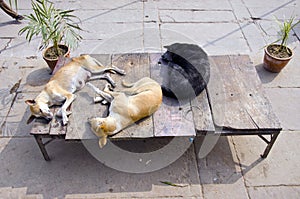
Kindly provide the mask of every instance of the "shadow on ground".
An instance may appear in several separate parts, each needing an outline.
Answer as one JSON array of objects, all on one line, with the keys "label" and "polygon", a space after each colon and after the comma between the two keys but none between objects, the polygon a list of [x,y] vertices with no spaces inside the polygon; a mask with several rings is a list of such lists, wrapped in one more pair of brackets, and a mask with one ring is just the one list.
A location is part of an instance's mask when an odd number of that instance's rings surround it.
[{"label": "shadow on ground", "polygon": [[[193,154],[193,148],[191,148],[177,161],[171,165],[165,168],[155,172],[143,174],[132,174],[117,171],[107,167],[92,157],[80,142],[72,142],[56,141],[47,146],[52,161],[47,162],[43,159],[38,147],[33,138],[2,138],[0,142],[8,141],[7,145],[5,146],[0,155],[1,165],[0,171],[1,175],[1,179],[7,179],[0,182],[0,187],[27,188],[27,194],[41,194],[46,198],[63,197],[69,194],[82,194],[136,192],[151,192],[153,185],[157,185],[168,188],[170,187],[159,182],[162,181],[168,181],[176,183],[191,184],[199,184],[199,180],[196,171],[197,171]],[[190,188],[187,187],[180,189],[188,193]],[[132,146],[135,142],[127,142]],[[199,188],[198,194],[201,193]]]},{"label": "shadow on ground", "polygon": [[[249,165],[241,165],[235,151],[235,147],[231,140],[231,137],[220,137],[218,141],[211,152],[204,158],[198,160],[198,166],[200,177],[201,184],[233,184],[239,180],[240,178],[257,165],[263,160],[260,156],[259,151],[257,155],[258,159]],[[199,137],[195,142],[195,148],[196,152],[199,151],[199,147],[201,146],[201,142],[203,141],[203,137]]]},{"label": "shadow on ground", "polygon": [[[141,174],[133,174],[122,172],[109,168],[92,157],[80,142],[72,142],[56,141],[47,146],[51,158],[51,162],[46,162],[43,158],[34,139],[30,137],[26,138],[2,138],[0,142],[2,150],[0,155],[1,165],[0,171],[1,177],[0,187],[27,188],[27,194],[41,194],[46,198],[63,197],[74,194],[86,194],[115,193],[124,194],[129,196],[140,193],[153,196],[154,192],[157,194],[161,193],[168,196],[174,196],[182,194],[188,196],[201,196],[201,191],[200,180],[202,184],[226,184],[233,183],[242,177],[239,171],[239,163],[235,161],[228,141],[226,137],[221,137],[212,152],[205,158],[198,160],[195,157],[197,146],[201,141],[197,139],[194,145],[187,150],[183,156],[170,165],[160,170],[154,172]],[[140,152],[140,148],[145,147],[147,144],[154,145],[148,148],[155,150],[160,147],[162,143],[169,143],[168,139],[158,142],[141,140],[119,141],[118,145],[127,150]],[[160,181],[165,181],[187,185],[187,187],[174,187],[162,184]],[[260,162],[259,160],[246,167],[245,172],[256,166]]]},{"label": "shadow on ground", "polygon": [[280,73],[273,73],[265,70],[263,66],[263,64],[258,64],[260,65],[256,65],[255,67],[258,75],[263,85],[264,84],[269,83],[273,81],[278,75]]}]

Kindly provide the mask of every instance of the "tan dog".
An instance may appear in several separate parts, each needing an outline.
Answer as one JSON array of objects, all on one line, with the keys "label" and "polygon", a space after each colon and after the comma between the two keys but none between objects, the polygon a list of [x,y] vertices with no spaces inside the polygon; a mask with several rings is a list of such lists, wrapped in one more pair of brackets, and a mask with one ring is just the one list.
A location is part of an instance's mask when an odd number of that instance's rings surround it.
[{"label": "tan dog", "polygon": [[109,116],[105,118],[101,118],[97,117],[88,120],[94,133],[100,138],[99,145],[101,148],[106,144],[108,135],[112,135],[118,132],[127,127],[135,122],[152,114],[159,108],[162,102],[162,93],[161,86],[155,81],[147,77],[145,77],[130,85],[123,83],[126,88],[120,91],[111,91],[108,84],[105,88],[103,92],[90,83],[86,83],[89,86],[106,101],[111,103],[109,109]]},{"label": "tan dog", "polygon": [[[63,104],[57,115],[62,117],[63,123],[65,126],[68,121],[68,115],[72,113],[67,111],[67,109],[76,97],[73,93],[83,88],[86,82],[97,79],[107,79],[114,87],[115,84],[108,74],[100,75],[107,71],[116,72],[123,75],[125,72],[115,67],[105,67],[99,62],[95,59],[88,55],[84,55],[79,57],[74,58],[68,63],[57,71],[51,78],[39,95],[33,100],[26,100],[26,102],[30,107],[31,113],[32,115],[29,119],[27,123],[30,123],[34,117],[42,117],[49,120],[53,118],[53,114],[49,108],[53,105],[59,105]],[[97,76],[91,76],[97,74]]]}]

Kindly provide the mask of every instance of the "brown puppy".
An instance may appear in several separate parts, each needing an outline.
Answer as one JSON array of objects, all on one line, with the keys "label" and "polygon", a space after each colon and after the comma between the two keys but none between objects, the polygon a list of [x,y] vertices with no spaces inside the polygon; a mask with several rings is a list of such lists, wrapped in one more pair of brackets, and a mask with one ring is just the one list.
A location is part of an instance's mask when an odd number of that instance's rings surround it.
[{"label": "brown puppy", "polygon": [[[62,117],[63,123],[65,126],[68,121],[67,115],[71,114],[71,112],[67,112],[67,109],[76,97],[73,93],[83,88],[86,82],[97,79],[107,79],[114,87],[115,85],[113,81],[108,74],[100,75],[107,71],[116,72],[120,74],[125,74],[125,72],[115,67],[105,67],[99,62],[95,59],[88,55],[84,55],[79,57],[73,58],[72,61],[68,63],[57,71],[49,81],[39,95],[33,100],[26,100],[26,102],[30,107],[31,112],[32,116],[29,118],[28,123],[32,121],[33,117],[41,117],[45,118],[49,120],[53,118],[53,115],[49,108],[50,106],[55,105],[59,105],[63,104],[57,115]],[[91,76],[97,74],[97,76]]]},{"label": "brown puppy", "polygon": [[162,102],[162,93],[161,86],[157,82],[150,78],[145,77],[130,85],[123,83],[126,88],[120,91],[111,91],[108,84],[105,88],[103,92],[90,83],[86,83],[89,86],[106,101],[111,103],[109,109],[109,113],[108,117],[104,118],[97,117],[88,120],[94,133],[100,138],[99,145],[101,148],[106,144],[108,135],[112,135],[118,132],[127,127],[135,122],[152,114],[159,108]]}]

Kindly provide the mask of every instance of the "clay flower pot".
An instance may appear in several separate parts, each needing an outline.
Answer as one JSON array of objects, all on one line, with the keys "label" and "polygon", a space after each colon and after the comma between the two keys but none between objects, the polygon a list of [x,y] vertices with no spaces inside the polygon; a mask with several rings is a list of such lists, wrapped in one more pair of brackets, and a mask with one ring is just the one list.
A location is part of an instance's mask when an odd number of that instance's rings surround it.
[{"label": "clay flower pot", "polygon": [[[53,57],[49,57],[48,55],[52,48],[53,50],[53,46],[50,47],[46,48],[43,52],[43,58],[47,63],[50,69],[51,69],[51,73],[52,73],[57,63],[58,59],[58,57],[55,58],[53,55]],[[70,49],[65,45],[63,45],[59,44],[59,48],[63,50],[65,52],[64,57],[70,57]]]},{"label": "clay flower pot", "polygon": [[283,58],[279,58],[275,56],[270,53],[270,47],[275,46],[275,47],[279,47],[281,45],[275,44],[270,44],[272,45],[268,45],[264,50],[265,51],[264,60],[264,68],[269,71],[272,72],[277,73],[281,71],[287,64],[292,58],[293,56],[293,52],[289,47],[288,49],[291,55],[288,56],[290,57]]}]

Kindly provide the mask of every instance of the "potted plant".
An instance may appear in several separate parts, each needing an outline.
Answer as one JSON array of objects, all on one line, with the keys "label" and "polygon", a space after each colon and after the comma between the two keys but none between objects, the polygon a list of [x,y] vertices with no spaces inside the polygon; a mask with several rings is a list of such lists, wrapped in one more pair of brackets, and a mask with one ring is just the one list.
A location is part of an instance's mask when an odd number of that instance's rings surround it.
[{"label": "potted plant", "polygon": [[[59,56],[69,56],[69,50],[77,47],[79,42],[82,38],[78,33],[81,29],[77,23],[75,23],[73,19],[80,19],[71,13],[75,10],[63,10],[55,8],[53,3],[47,0],[32,0],[31,2],[32,8],[34,12],[29,15],[25,15],[25,19],[26,19],[30,22],[18,32],[21,34],[26,33],[26,39],[30,42],[34,36],[41,36],[42,38],[40,50],[46,48],[43,52],[43,57],[48,64],[52,72],[57,62]],[[52,46],[48,47],[51,42]]]},{"label": "potted plant", "polygon": [[[287,46],[287,42],[291,31],[296,25],[300,23],[300,20],[295,23],[294,24],[295,17],[292,17],[288,20],[286,20],[281,23],[277,20],[279,24],[280,29],[279,34],[280,38],[278,40],[271,44],[265,47],[264,52],[265,50],[264,61],[264,68],[269,71],[278,73],[279,72],[283,69],[292,58],[293,56],[293,50],[288,47]],[[279,44],[276,42],[280,42]]]}]

